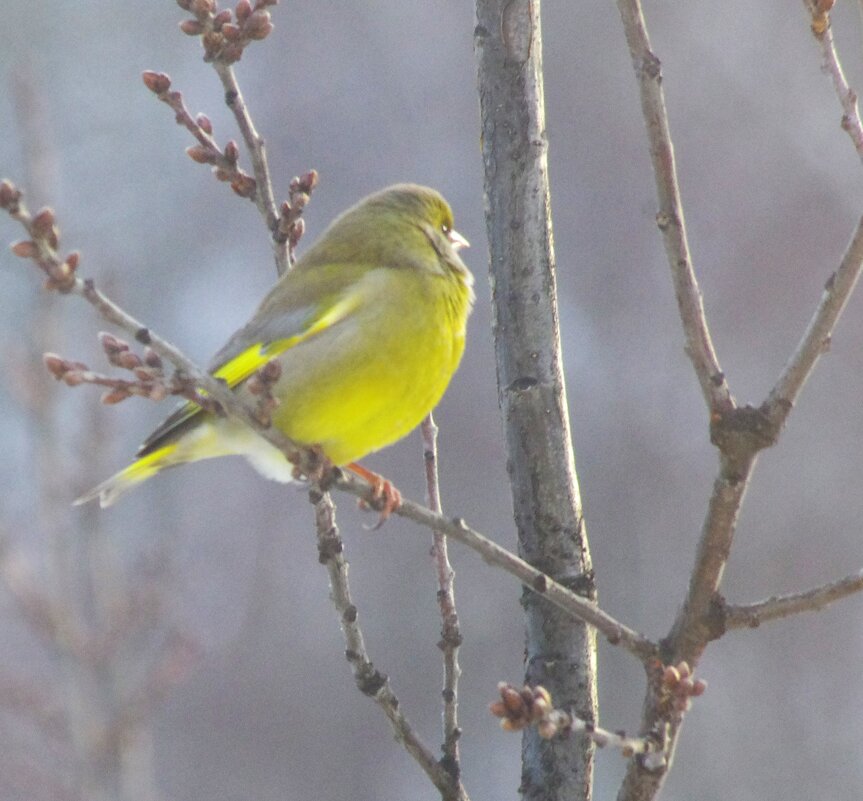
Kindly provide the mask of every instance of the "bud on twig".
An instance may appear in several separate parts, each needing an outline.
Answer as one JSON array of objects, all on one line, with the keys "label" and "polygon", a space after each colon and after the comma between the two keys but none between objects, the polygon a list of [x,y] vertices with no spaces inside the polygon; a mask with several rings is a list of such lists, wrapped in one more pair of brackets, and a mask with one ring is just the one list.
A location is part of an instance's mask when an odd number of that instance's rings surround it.
[{"label": "bud on twig", "polygon": [[197,115],[196,120],[197,125],[208,135],[212,135],[213,131],[213,127],[211,121],[205,114],[202,113]]},{"label": "bud on twig", "polygon": [[12,244],[10,247],[13,253],[20,258],[33,259],[37,258],[39,254],[38,246],[33,241],[19,241]]},{"label": "bud on twig", "polygon": [[179,23],[180,30],[187,35],[192,36],[196,36],[201,35],[204,31],[204,25],[196,19],[186,19]]},{"label": "bud on twig", "polygon": [[170,89],[171,83],[170,77],[166,74],[152,71],[145,71],[142,75],[143,80],[148,89],[156,94],[162,94],[166,92]]}]

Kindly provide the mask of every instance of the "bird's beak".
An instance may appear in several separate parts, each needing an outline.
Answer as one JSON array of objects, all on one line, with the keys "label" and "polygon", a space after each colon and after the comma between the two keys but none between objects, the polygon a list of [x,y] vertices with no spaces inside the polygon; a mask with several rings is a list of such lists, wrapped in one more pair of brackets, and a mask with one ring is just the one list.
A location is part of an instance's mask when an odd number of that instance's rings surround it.
[{"label": "bird's beak", "polygon": [[447,237],[453,248],[456,251],[463,247],[469,247],[470,245],[468,240],[456,230],[452,229],[447,233]]}]

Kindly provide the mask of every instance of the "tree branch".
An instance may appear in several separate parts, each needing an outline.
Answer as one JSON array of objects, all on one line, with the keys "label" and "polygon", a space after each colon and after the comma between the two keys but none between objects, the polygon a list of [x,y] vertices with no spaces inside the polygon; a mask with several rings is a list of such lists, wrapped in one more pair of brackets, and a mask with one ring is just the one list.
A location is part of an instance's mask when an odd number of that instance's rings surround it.
[{"label": "tree branch", "polygon": [[618,0],[617,4],[640,90],[642,111],[645,121],[659,204],[656,220],[663,237],[686,343],[686,351],[694,367],[704,398],[711,412],[723,411],[733,406],[733,400],[713,346],[706,320],[700,288],[692,264],[677,176],[673,147],[662,85],[661,62],[651,49],[640,0]]},{"label": "tree branch", "polygon": [[423,744],[402,712],[387,676],[376,669],[368,656],[358,618],[357,608],[353,605],[348,580],[348,564],[343,553],[343,544],[335,520],[335,508],[328,492],[322,491],[320,485],[313,485],[309,492],[309,498],[314,507],[320,562],[326,567],[329,576],[332,601],[339,615],[346,646],[346,656],[351,666],[358,689],[380,706],[390,723],[396,740],[413,758],[440,792],[443,801],[470,801],[458,777],[452,775],[447,766],[436,759],[428,747]]},{"label": "tree branch", "polygon": [[[596,589],[575,466],[562,365],[547,158],[548,145],[545,121],[540,0],[476,0],[477,23],[474,35],[480,105],[482,149],[499,402],[506,433],[506,451],[520,556],[585,598],[592,610]],[[542,684],[585,720],[594,721],[597,715],[595,633],[549,606],[550,593],[523,593],[526,624],[526,685]],[[593,745],[584,738],[576,745],[541,739],[535,730],[525,730],[522,742],[523,773],[520,791],[525,801],[569,801],[592,798]]]},{"label": "tree branch", "polygon": [[[443,653],[444,672],[443,701],[443,763],[456,780],[461,774],[458,742],[462,732],[458,724],[458,683],[461,673],[458,658],[458,650],[462,640],[454,594],[454,571],[448,557],[448,547],[446,535],[436,529],[433,533],[432,554],[435,562],[438,585],[437,597],[442,622],[439,646]],[[438,428],[430,412],[421,425],[427,488],[427,507],[438,515],[442,515],[437,463],[437,438]]]},{"label": "tree branch", "polygon": [[819,358],[829,347],[833,330],[847,303],[863,268],[863,218],[861,218],[837,269],[826,282],[820,301],[795,351],[787,363],[767,399],[765,409],[777,427],[783,425],[795,401]]},{"label": "tree branch", "polygon": [[755,628],[766,622],[780,619],[804,612],[817,611],[834,602],[859,592],[863,590],[863,570],[835,581],[802,592],[781,596],[774,596],[759,602],[743,605],[724,604],[721,610],[721,614],[725,629]]},{"label": "tree branch", "polygon": [[830,25],[829,12],[833,5],[833,0],[804,0],[804,5],[812,17],[811,30],[821,49],[823,69],[830,77],[843,111],[841,126],[848,134],[851,139],[859,157],[863,160],[863,124],[860,117],[857,93],[849,86],[837,53]]}]

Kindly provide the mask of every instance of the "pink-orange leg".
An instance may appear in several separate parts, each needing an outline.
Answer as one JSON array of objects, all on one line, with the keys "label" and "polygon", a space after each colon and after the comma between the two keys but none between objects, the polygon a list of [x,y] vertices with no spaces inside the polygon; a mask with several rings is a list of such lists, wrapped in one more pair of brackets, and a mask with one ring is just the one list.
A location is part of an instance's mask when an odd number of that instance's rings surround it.
[{"label": "pink-orange leg", "polygon": [[[371,486],[375,506],[379,508],[379,521],[373,528],[378,529],[402,503],[402,497],[400,492],[389,480],[355,462],[345,465],[348,469],[368,482]],[[359,504],[366,506],[365,502],[361,500]]]}]

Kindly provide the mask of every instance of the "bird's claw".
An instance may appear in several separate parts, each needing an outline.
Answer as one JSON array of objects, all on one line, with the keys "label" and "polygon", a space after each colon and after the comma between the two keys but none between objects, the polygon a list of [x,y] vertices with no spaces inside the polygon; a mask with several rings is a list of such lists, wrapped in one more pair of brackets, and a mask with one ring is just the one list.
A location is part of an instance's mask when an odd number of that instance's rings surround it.
[{"label": "bird's claw", "polygon": [[349,469],[367,481],[371,486],[371,497],[359,499],[358,506],[362,509],[373,509],[379,512],[379,518],[376,524],[372,526],[366,526],[367,530],[379,530],[395,510],[401,506],[402,496],[400,492],[391,481],[353,462],[353,464],[348,465]]}]

